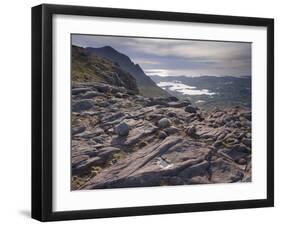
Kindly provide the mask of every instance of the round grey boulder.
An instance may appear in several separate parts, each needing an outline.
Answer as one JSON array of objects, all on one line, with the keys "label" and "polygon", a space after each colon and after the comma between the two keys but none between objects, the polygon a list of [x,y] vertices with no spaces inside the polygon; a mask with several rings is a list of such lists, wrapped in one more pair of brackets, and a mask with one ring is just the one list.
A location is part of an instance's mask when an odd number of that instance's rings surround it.
[{"label": "round grey boulder", "polygon": [[186,106],[185,108],[185,112],[192,113],[196,113],[197,111],[195,107],[191,106]]},{"label": "round grey boulder", "polygon": [[119,124],[115,127],[115,129],[116,133],[120,136],[127,136],[129,132],[129,128],[130,129],[128,124],[124,122],[123,122]]},{"label": "round grey boulder", "polygon": [[176,117],[177,116],[175,112],[168,112],[167,116],[170,117]]},{"label": "round grey boulder", "polygon": [[158,126],[161,128],[166,128],[170,126],[171,125],[171,121],[170,120],[166,118],[163,118],[158,121]]},{"label": "round grey boulder", "polygon": [[171,126],[171,127],[164,129],[165,133],[167,133],[169,135],[175,134],[175,133],[179,132],[179,129],[175,127]]},{"label": "round grey boulder", "polygon": [[160,131],[159,133],[159,137],[160,139],[164,139],[168,136],[164,131]]},{"label": "round grey boulder", "polygon": [[115,95],[116,98],[123,98],[123,94],[119,92],[118,91]]}]

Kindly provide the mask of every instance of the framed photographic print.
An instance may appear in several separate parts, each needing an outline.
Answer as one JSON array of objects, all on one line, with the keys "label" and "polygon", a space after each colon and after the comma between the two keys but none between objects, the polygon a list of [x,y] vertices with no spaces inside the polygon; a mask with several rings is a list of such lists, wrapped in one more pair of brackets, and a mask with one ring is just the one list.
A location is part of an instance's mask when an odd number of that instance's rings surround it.
[{"label": "framed photographic print", "polygon": [[43,4],[32,8],[32,217],[41,221],[46,221],[127,216],[245,208],[268,207],[274,205],[274,116],[274,19],[152,11]]}]

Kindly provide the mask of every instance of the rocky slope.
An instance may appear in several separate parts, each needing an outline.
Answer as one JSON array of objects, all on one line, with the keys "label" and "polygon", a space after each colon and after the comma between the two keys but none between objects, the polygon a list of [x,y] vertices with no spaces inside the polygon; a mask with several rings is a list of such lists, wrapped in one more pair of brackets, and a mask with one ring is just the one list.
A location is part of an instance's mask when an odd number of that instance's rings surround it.
[{"label": "rocky slope", "polygon": [[89,55],[86,49],[76,46],[72,46],[72,60],[71,69],[72,81],[81,82],[99,82],[116,86],[123,87],[131,92],[136,93],[140,92],[139,91],[136,83],[136,79],[132,75],[127,72],[123,70],[116,64],[110,61],[93,54]]},{"label": "rocky slope", "polygon": [[121,53],[116,50],[110,46],[105,46],[103,47],[99,48],[95,48],[89,47],[84,49],[90,57],[93,54],[108,60],[115,63],[119,65],[122,70],[127,72],[131,74],[135,79],[137,83],[141,95],[148,97],[157,97],[170,96],[167,92],[157,86],[153,80],[148,76],[147,76],[139,65],[132,62],[130,58],[124,54]]},{"label": "rocky slope", "polygon": [[156,98],[146,98],[122,86],[118,86],[91,81],[79,81],[73,82],[72,93],[72,190],[89,189],[170,185],[246,182],[251,181],[251,113],[249,109],[238,107],[233,107],[220,109],[216,108],[207,112],[192,106],[188,100],[180,101],[176,97]]}]

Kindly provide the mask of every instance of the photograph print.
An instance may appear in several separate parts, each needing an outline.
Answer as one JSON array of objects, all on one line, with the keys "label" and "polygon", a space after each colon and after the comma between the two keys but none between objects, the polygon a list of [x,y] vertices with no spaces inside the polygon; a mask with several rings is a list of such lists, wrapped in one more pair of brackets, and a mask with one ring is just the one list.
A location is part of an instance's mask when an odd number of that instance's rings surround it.
[{"label": "photograph print", "polygon": [[160,38],[109,36],[86,34],[71,34],[71,41],[71,132],[71,190],[81,190],[146,187],[152,186],[193,185],[202,186],[219,183],[251,183],[252,168],[251,163],[252,156],[251,143],[251,74],[251,43],[209,40],[166,39]]}]

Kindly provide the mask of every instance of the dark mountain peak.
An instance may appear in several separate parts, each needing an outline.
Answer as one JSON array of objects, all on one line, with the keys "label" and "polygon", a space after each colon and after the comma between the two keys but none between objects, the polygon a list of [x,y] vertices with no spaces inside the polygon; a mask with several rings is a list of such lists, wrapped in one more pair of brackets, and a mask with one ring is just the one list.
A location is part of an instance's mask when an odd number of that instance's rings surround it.
[{"label": "dark mountain peak", "polygon": [[142,96],[143,95],[151,97],[156,96],[169,96],[169,94],[156,85],[144,72],[140,66],[140,65],[136,64],[126,55],[122,53],[117,51],[117,50],[110,46],[104,46],[99,48],[88,47],[87,46],[86,51],[88,55],[93,54],[100,57],[104,58],[110,61],[119,66],[123,70],[127,72],[133,76],[135,78]]},{"label": "dark mountain peak", "polygon": [[111,61],[104,58],[103,59],[95,54],[92,53],[82,47],[78,47],[73,45],[72,48],[72,81],[77,82],[93,82],[104,83],[115,86],[119,87],[123,87],[133,93],[139,93],[137,86],[136,79],[129,73],[122,69],[115,63]]},{"label": "dark mountain peak", "polygon": [[124,55],[122,54],[112,47],[108,45],[106,46],[100,47],[98,48],[88,47],[87,50],[94,51],[99,51],[104,52],[108,54],[109,54]]},{"label": "dark mountain peak", "polygon": [[100,53],[116,56],[125,58],[129,60],[130,60],[128,56],[118,51],[112,47],[108,45],[106,46],[96,48],[92,47],[87,47],[86,50],[92,52],[96,53]]},{"label": "dark mountain peak", "polygon": [[117,50],[112,47],[107,45],[108,46],[106,46],[99,48],[105,50],[109,51],[118,52]]},{"label": "dark mountain peak", "polygon": [[100,48],[87,47],[86,49],[89,54],[95,53],[94,54],[107,59],[120,65],[124,65],[133,64],[129,57],[126,55],[118,51],[112,47],[110,46],[109,46],[98,47]]},{"label": "dark mountain peak", "polygon": [[[138,71],[140,73],[145,74],[143,70],[139,64],[134,64],[134,66],[137,72]],[[147,75],[147,77],[148,77],[148,76]]]},{"label": "dark mountain peak", "polygon": [[135,64],[136,68],[142,70],[142,69],[139,64]]}]

